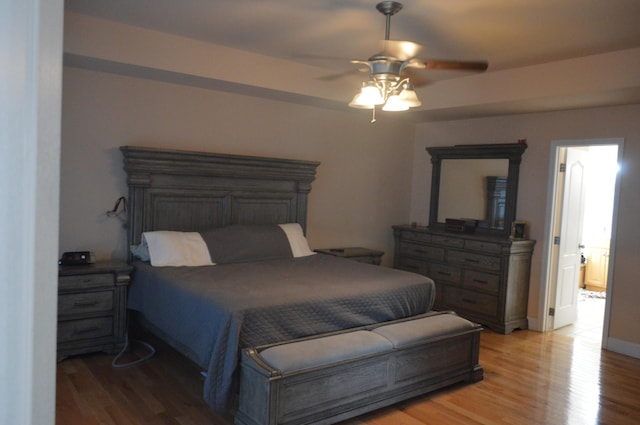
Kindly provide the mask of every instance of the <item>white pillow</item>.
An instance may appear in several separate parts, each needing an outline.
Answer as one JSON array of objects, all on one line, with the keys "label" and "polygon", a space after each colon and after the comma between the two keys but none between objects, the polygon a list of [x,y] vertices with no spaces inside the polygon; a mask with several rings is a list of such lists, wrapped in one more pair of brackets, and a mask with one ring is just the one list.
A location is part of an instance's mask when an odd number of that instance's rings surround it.
[{"label": "white pillow", "polygon": [[212,261],[207,247],[201,235],[197,232],[157,231],[145,232],[142,235],[142,241],[148,245],[151,265],[160,267],[165,266],[194,266],[215,265]]},{"label": "white pillow", "polygon": [[285,233],[289,241],[290,246],[293,257],[302,257],[317,254],[311,250],[305,237],[301,225],[298,223],[288,223],[286,224],[279,224],[279,225]]}]

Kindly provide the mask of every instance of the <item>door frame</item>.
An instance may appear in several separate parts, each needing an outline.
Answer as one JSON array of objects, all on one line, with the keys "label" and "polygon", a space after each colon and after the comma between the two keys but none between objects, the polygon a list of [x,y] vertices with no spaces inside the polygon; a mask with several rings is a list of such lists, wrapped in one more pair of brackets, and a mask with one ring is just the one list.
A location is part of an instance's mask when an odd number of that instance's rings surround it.
[{"label": "door frame", "polygon": [[[549,301],[552,290],[551,285],[555,280],[553,274],[553,263],[555,227],[554,221],[559,207],[556,203],[558,188],[558,175],[557,171],[560,164],[560,152],[562,148],[586,146],[617,145],[618,149],[617,156],[617,163],[622,165],[624,138],[608,138],[606,139],[592,139],[558,140],[551,142],[549,160],[546,210],[545,215],[545,225],[542,258],[542,281],[540,287],[538,309],[538,329],[544,332],[551,331],[551,319],[549,313],[550,302]],[[614,282],[613,278],[615,259],[615,252],[618,216],[619,199],[620,173],[615,178],[612,220],[609,265],[607,274],[608,279],[601,348],[606,349],[609,332],[610,306]]]}]

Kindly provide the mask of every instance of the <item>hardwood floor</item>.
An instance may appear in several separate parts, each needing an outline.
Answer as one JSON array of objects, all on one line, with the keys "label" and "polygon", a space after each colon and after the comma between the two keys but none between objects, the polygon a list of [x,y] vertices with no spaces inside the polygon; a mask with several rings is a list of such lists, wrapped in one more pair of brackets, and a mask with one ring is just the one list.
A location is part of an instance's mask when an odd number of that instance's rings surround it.
[{"label": "hardwood floor", "polygon": [[[459,385],[344,422],[343,425],[402,425],[543,424],[547,425],[574,424],[640,424],[640,360],[599,349],[597,345],[561,334],[518,331],[506,336],[484,330],[481,337],[480,361],[485,371],[484,381],[469,385]],[[232,424],[232,418],[218,416],[208,410],[201,396],[202,379],[197,368],[171,349],[156,341],[152,341],[158,350],[156,356],[146,363],[129,368],[113,369],[111,363],[113,356],[101,354],[80,356],[62,361],[57,367],[57,425],[179,425]],[[144,350],[134,347],[133,355]]]}]

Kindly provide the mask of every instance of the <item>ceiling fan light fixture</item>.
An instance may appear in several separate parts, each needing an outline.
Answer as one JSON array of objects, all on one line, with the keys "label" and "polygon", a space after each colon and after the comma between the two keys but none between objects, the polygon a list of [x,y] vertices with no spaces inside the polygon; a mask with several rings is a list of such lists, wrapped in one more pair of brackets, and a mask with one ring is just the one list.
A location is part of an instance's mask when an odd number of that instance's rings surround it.
[{"label": "ceiling fan light fixture", "polygon": [[373,109],[377,105],[381,105],[385,103],[385,100],[375,82],[371,80],[362,83],[362,87],[349,104],[350,107],[362,109]]},{"label": "ceiling fan light fixture", "polygon": [[388,98],[386,102],[382,108],[383,111],[405,111],[410,108],[409,104],[401,98],[401,94],[394,91]]},{"label": "ceiling fan light fixture", "polygon": [[422,104],[417,95],[412,84],[407,83],[406,87],[402,90],[399,96],[402,101],[407,104],[410,108],[417,107],[421,106]]}]

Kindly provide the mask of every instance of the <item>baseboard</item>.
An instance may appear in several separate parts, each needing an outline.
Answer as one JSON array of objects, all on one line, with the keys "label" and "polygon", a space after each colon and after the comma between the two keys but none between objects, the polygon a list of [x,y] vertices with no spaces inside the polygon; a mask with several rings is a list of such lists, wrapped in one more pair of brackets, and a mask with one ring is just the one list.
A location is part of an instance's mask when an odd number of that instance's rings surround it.
[{"label": "baseboard", "polygon": [[640,358],[640,344],[628,342],[623,340],[608,337],[606,343],[606,349],[614,352],[636,358]]},{"label": "baseboard", "polygon": [[534,331],[543,332],[542,325],[538,320],[537,318],[533,318],[529,317],[527,318],[528,322],[528,329]]}]

